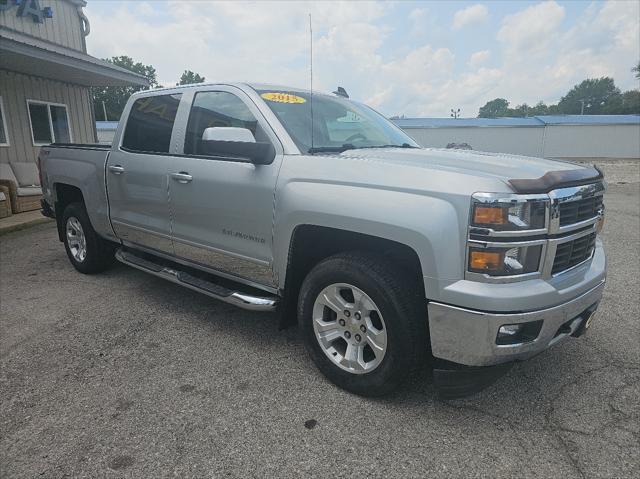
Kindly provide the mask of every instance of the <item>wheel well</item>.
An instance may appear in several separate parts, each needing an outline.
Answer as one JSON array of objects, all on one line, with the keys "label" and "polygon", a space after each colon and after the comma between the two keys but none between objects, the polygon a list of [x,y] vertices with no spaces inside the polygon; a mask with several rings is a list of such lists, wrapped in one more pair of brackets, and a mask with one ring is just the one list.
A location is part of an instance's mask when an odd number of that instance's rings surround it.
[{"label": "wheel well", "polygon": [[291,241],[289,251],[281,320],[281,327],[286,327],[296,323],[296,316],[297,300],[301,284],[308,273],[314,266],[324,259],[336,254],[349,251],[364,251],[383,255],[392,260],[415,278],[419,283],[422,292],[424,291],[422,271],[417,253],[410,247],[404,244],[390,240],[360,233],[325,227],[310,225],[300,225],[294,231]]},{"label": "wheel well", "polygon": [[76,202],[84,203],[84,199],[81,190],[74,186],[66,184],[57,183],[54,185],[55,197],[55,204],[54,206],[58,230],[59,240],[64,241],[64,226],[62,223],[62,218],[65,208],[70,204]]}]

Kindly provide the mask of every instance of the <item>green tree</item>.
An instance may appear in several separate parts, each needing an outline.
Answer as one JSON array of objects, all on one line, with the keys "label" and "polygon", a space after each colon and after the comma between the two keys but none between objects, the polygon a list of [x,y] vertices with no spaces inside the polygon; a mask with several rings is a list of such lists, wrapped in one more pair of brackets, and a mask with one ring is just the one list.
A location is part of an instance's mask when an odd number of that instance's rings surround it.
[{"label": "green tree", "polygon": [[615,106],[621,103],[621,91],[615,86],[613,78],[608,77],[604,77],[596,79],[587,79],[576,85],[564,96],[563,96],[558,104],[558,108],[561,113],[568,114],[596,114],[611,113],[615,111]]},{"label": "green tree", "polygon": [[632,67],[632,71],[636,73],[635,75],[636,79],[640,79],[640,60],[637,65],[633,68]]},{"label": "green tree", "polygon": [[514,109],[509,108],[505,116],[512,117],[526,117],[536,115],[536,107],[532,107],[525,103],[518,105]]},{"label": "green tree", "polygon": [[[556,104],[547,105],[541,101],[534,106],[530,106],[525,103],[509,109],[509,103],[506,99],[498,98],[486,103],[480,110],[478,116],[487,118],[506,117],[520,117],[561,114],[618,114],[640,114],[640,90],[630,90],[623,93],[616,87],[612,78],[605,77],[597,79],[587,79],[576,85]],[[640,64],[634,70],[640,69]]]},{"label": "green tree", "polygon": [[540,101],[533,107],[529,113],[529,116],[533,116],[544,115],[554,114],[555,105],[546,105],[544,102]]},{"label": "green tree", "polygon": [[622,94],[621,108],[619,113],[624,114],[640,114],[640,90],[629,90]]},{"label": "green tree", "polygon": [[507,116],[509,108],[508,109],[509,103],[506,99],[501,98],[497,98],[488,102],[484,106],[480,107],[478,117],[483,118],[494,118],[498,117]]},{"label": "green tree", "polygon": [[205,82],[205,77],[202,76],[190,70],[185,70],[181,76],[179,83],[176,85],[183,85],[201,83]]},{"label": "green tree", "polygon": [[[142,86],[125,86],[121,87],[96,87],[92,88],[92,92],[95,112],[97,120],[107,120],[115,121],[119,119],[126,103],[128,98],[134,93],[148,88]],[[120,67],[144,76],[149,80],[150,88],[155,88],[159,86],[157,82],[156,71],[153,66],[134,61],[131,57],[125,56],[119,56],[104,60]],[[106,108],[107,118],[103,114]]]}]

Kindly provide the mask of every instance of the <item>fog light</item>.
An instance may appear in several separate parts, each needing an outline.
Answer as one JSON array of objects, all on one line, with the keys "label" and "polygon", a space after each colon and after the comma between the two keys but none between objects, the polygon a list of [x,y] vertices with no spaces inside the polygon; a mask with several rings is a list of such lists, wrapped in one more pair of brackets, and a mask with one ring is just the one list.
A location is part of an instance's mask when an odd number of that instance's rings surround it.
[{"label": "fog light", "polygon": [[543,320],[530,322],[517,324],[511,324],[503,325],[499,328],[496,340],[496,344],[501,345],[511,345],[520,344],[532,341],[536,339],[542,328]]},{"label": "fog light", "polygon": [[508,338],[512,337],[516,335],[521,331],[524,326],[523,324],[515,324],[513,325],[505,325],[500,327],[498,334],[498,338]]}]

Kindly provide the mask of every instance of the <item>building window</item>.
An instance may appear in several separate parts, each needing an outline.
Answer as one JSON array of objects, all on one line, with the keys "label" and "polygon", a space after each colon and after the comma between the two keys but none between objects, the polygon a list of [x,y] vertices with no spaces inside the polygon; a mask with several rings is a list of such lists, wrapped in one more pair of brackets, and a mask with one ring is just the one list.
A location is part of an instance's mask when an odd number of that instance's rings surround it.
[{"label": "building window", "polygon": [[27,100],[33,143],[36,146],[45,145],[51,143],[68,143],[72,142],[66,105]]},{"label": "building window", "polygon": [[9,141],[7,129],[7,123],[6,119],[4,106],[3,99],[0,95],[0,146],[9,146]]}]

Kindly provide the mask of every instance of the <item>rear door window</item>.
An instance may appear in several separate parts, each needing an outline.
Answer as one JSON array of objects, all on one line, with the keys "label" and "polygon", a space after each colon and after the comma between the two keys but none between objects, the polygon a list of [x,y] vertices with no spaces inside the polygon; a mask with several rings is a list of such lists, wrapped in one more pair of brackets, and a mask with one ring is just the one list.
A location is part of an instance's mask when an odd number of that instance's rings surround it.
[{"label": "rear door window", "polygon": [[151,96],[138,99],[133,104],[127,121],[122,144],[123,149],[139,152],[162,153],[169,153],[171,136],[178,107],[180,102],[181,94]]}]

